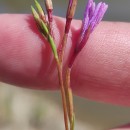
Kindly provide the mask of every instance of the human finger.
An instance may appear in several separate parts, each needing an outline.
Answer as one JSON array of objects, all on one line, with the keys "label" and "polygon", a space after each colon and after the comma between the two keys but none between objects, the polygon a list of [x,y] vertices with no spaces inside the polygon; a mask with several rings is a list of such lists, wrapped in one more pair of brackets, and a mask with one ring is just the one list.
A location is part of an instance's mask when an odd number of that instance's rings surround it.
[{"label": "human finger", "polygon": [[[130,65],[130,60],[129,56],[130,52],[130,23],[125,23],[102,22],[91,36],[86,46],[78,56],[74,64],[72,71],[71,78],[72,80],[71,85],[75,94],[79,96],[98,101],[116,104],[129,106],[130,104]],[[53,57],[49,44],[43,39],[38,31],[32,16],[28,15],[0,15],[0,24],[1,28],[0,33],[0,80],[4,82],[28,88],[48,90],[57,89],[58,87],[58,82],[56,66]],[[68,59],[67,57],[73,52],[74,44],[76,43],[78,36],[80,32],[81,22],[79,21],[73,21],[72,25],[68,40],[66,52],[65,63]],[[55,17],[54,33],[57,46],[61,41],[64,29],[64,20],[61,18]]]}]

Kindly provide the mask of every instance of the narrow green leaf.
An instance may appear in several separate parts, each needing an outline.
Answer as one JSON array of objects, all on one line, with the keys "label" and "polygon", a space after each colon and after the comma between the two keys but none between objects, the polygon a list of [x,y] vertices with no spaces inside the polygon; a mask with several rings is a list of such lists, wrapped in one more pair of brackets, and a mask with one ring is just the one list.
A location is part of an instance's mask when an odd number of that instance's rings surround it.
[{"label": "narrow green leaf", "polygon": [[[46,24],[45,25],[44,21],[41,20],[39,15],[41,14],[38,14],[36,10],[35,10],[33,6],[31,6],[32,13],[37,23],[39,28],[42,32],[43,36],[47,38],[48,42],[49,42],[53,52],[55,58],[58,59],[58,55],[56,46],[54,41],[52,37],[49,33],[49,31]],[[40,13],[41,9],[42,9],[40,5],[37,1],[38,0],[35,0],[35,3],[39,13]]]},{"label": "narrow green leaf", "polygon": [[55,58],[58,58],[57,49],[53,39],[49,33],[48,38],[48,40],[50,44]]},{"label": "narrow green leaf", "polygon": [[31,4],[31,7],[32,13],[37,23],[38,21],[39,23],[40,18],[37,12]]},{"label": "narrow green leaf", "polygon": [[39,14],[39,15],[43,16],[42,15],[44,16],[45,15],[44,11],[41,6],[40,3],[36,0],[34,0],[36,6]]},{"label": "narrow green leaf", "polygon": [[75,122],[75,114],[73,112],[73,115],[71,125],[71,130],[74,130]]},{"label": "narrow green leaf", "polygon": [[40,26],[42,30],[43,31],[45,36],[48,36],[49,32],[47,27],[45,23],[41,20],[41,22]]}]

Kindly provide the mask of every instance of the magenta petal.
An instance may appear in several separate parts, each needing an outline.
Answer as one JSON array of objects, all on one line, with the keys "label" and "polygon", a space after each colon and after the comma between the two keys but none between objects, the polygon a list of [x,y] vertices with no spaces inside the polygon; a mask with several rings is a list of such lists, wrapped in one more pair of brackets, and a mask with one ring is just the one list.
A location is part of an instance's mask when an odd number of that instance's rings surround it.
[{"label": "magenta petal", "polygon": [[84,18],[82,24],[82,28],[79,40],[76,47],[76,50],[81,50],[81,49],[84,45],[85,43],[86,45],[86,41],[85,40],[87,34],[87,37],[89,37],[89,35],[93,32],[95,28],[99,23],[102,19],[108,7],[108,5],[103,2],[98,3],[96,7],[96,5],[94,1],[92,0],[88,0],[88,2],[85,9]]},{"label": "magenta petal", "polygon": [[72,56],[73,62],[72,61],[70,67],[72,67],[72,65],[74,61],[74,60],[78,54],[80,52],[87,42],[87,41],[89,38],[90,34],[94,31],[95,27],[99,24],[103,17],[108,7],[108,5],[106,3],[102,2],[101,2],[96,5],[94,1],[92,0],[88,0],[88,2],[85,9],[84,16],[82,23],[82,27],[80,36],[75,49],[73,57]]},{"label": "magenta petal", "polygon": [[99,24],[103,17],[108,7],[109,6],[104,3],[103,2],[100,6],[99,10],[98,11],[98,15],[96,15],[96,16],[92,23],[91,22],[91,27],[92,27],[91,31],[93,31],[95,27]]}]

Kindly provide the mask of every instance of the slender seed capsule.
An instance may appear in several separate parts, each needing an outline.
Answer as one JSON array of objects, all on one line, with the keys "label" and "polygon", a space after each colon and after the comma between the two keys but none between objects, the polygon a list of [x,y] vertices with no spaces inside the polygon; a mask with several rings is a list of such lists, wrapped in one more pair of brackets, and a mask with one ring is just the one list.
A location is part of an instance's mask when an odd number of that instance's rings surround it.
[{"label": "slender seed capsule", "polygon": [[66,17],[66,22],[65,33],[68,34],[69,32],[70,27],[72,19],[73,19],[75,12],[77,4],[77,0],[70,0],[68,6]]},{"label": "slender seed capsule", "polygon": [[35,7],[31,6],[31,10],[35,20],[36,20],[37,24],[38,23],[40,22],[40,18],[38,13],[37,12],[34,8]]},{"label": "slender seed capsule", "polygon": [[49,22],[52,22],[53,18],[52,19],[53,13],[53,7],[52,0],[45,0],[46,9],[48,14],[48,18]]},{"label": "slender seed capsule", "polygon": [[74,16],[77,4],[77,0],[70,0],[69,3],[68,7],[67,12],[66,18],[73,18]]}]

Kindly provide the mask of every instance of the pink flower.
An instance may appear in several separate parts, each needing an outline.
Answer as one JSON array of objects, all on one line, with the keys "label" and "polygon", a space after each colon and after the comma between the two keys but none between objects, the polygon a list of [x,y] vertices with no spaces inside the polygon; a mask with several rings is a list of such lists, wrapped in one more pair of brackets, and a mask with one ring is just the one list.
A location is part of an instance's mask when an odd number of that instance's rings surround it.
[{"label": "pink flower", "polygon": [[75,50],[70,63],[69,66],[71,68],[73,63],[75,59],[78,54],[86,44],[88,39],[90,35],[94,30],[97,25],[99,24],[103,17],[108,7],[108,5],[106,3],[102,2],[101,2],[96,5],[94,1],[92,0],[88,0],[88,3],[87,3],[84,15],[84,18],[82,22],[82,27],[80,36],[78,42],[77,42]]}]

